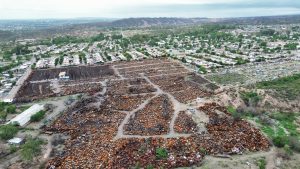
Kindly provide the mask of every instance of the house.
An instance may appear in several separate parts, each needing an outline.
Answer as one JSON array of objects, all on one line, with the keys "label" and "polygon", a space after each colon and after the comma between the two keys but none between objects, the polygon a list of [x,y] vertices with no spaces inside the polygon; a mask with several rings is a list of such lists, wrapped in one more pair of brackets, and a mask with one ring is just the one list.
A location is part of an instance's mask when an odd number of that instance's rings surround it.
[{"label": "house", "polygon": [[69,76],[66,76],[66,72],[60,72],[59,75],[59,80],[69,80]]}]

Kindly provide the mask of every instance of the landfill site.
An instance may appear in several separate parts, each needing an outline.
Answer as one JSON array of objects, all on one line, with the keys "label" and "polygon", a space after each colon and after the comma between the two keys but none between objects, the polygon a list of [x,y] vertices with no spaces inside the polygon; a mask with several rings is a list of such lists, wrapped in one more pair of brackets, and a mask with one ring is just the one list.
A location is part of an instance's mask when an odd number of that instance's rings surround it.
[{"label": "landfill site", "polygon": [[171,168],[201,166],[206,155],[216,155],[223,156],[242,153],[248,151],[265,151],[269,149],[270,143],[266,137],[250,123],[244,120],[232,117],[225,107],[221,107],[218,103],[210,102],[209,98],[224,90],[190,70],[177,61],[166,59],[153,59],[101,65],[46,69],[40,69],[33,71],[16,95],[14,101],[18,103],[24,103],[47,98],[78,94],[84,95],[68,108],[56,119],[44,128],[43,132],[49,134],[62,134],[68,137],[62,141],[63,148],[54,145],[52,152],[52,157],[47,164],[47,168],[132,168],[136,167],[147,168]]}]

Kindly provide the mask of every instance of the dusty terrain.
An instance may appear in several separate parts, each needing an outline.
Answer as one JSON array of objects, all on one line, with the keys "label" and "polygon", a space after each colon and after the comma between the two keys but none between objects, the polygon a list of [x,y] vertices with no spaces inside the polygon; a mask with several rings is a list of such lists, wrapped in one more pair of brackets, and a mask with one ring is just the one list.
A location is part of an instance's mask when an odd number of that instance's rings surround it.
[{"label": "dusty terrain", "polygon": [[[61,133],[70,137],[62,142],[65,148],[52,147],[51,159],[47,164],[47,168],[102,168],[159,167],[170,168],[196,166],[201,166],[203,159],[206,155],[222,155],[239,154],[243,152],[268,150],[270,145],[268,140],[262,135],[260,131],[244,120],[234,119],[227,109],[209,100],[220,91],[219,87],[186,69],[179,63],[166,59],[160,60],[146,60],[122,63],[124,62],[92,68],[103,73],[79,73],[75,71],[64,70],[72,78],[68,81],[58,81],[56,78],[61,70],[47,70],[50,72],[34,72],[23,87],[35,89],[32,95],[20,92],[17,101],[22,102],[48,97],[78,93],[89,93],[88,97],[83,97],[73,106],[68,109],[56,120],[50,125],[45,128],[45,132]],[[88,71],[90,68],[79,68]],[[44,155],[48,157],[48,150]]]}]

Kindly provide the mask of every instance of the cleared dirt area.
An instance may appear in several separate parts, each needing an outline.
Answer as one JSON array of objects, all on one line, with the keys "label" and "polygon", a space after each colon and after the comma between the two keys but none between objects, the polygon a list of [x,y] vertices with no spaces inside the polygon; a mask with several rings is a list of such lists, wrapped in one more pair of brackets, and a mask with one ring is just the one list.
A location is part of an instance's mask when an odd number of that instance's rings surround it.
[{"label": "cleared dirt area", "polygon": [[[15,102],[29,102],[34,100],[46,98],[56,96],[68,95],[80,93],[92,93],[101,91],[103,88],[100,82],[106,79],[112,79],[115,77],[114,70],[108,65],[101,65],[97,66],[83,66],[63,68],[49,69],[41,69],[33,71],[17,93],[14,99]],[[68,77],[68,80],[59,80],[59,74],[64,71]]]},{"label": "cleared dirt area", "polygon": [[114,75],[113,69],[108,65],[100,66],[101,65],[97,66],[86,66],[68,67],[64,68],[46,69],[41,69],[33,71],[30,77],[30,81],[38,81],[49,80],[58,78],[59,73],[62,72],[66,72],[66,73],[70,78],[70,80],[79,80],[83,79],[100,78],[104,76],[107,76]]},{"label": "cleared dirt area", "polygon": [[[85,67],[70,68],[70,70],[62,69],[51,69],[33,73],[24,86],[26,90],[20,91],[16,100],[25,101],[60,95],[67,95],[77,93],[90,93],[90,95],[82,98],[74,106],[70,107],[57,120],[45,127],[45,131],[63,134],[70,136],[64,143],[64,149],[57,149],[53,148],[50,159],[47,164],[47,168],[130,168],[139,167],[168,168],[200,166],[205,155],[230,154],[236,154],[246,151],[256,151],[269,149],[269,141],[255,128],[249,123],[243,120],[234,119],[225,108],[214,103],[202,104],[195,104],[196,100],[205,100],[213,96],[218,87],[200,76],[190,72],[178,62],[166,59],[121,62],[111,65],[107,65],[89,68]],[[60,81],[56,79],[60,71],[66,71],[71,78],[67,81]],[[31,95],[29,89],[35,90]]]}]

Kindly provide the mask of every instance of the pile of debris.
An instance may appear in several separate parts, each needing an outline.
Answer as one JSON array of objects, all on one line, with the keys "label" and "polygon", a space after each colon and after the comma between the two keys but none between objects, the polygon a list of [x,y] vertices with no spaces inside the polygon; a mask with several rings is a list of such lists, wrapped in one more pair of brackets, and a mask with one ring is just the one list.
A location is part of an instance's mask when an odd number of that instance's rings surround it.
[{"label": "pile of debris", "polygon": [[186,114],[188,113],[184,111],[180,111],[176,119],[174,127],[174,131],[178,133],[189,134],[198,132],[198,127],[194,120],[192,119],[192,115],[190,114]]},{"label": "pile of debris", "polygon": [[52,91],[50,86],[50,82],[33,83],[29,82],[25,82],[17,93],[15,97],[15,101],[18,102],[31,102],[31,101],[45,98],[50,97],[56,96],[56,94]]},{"label": "pile of debris", "polygon": [[80,93],[95,93],[101,91],[102,91],[103,88],[102,87],[100,83],[88,83],[86,84],[80,84],[66,85],[61,87],[63,95],[70,95]]},{"label": "pile of debris", "polygon": [[125,134],[130,135],[158,135],[167,134],[169,131],[169,125],[173,115],[174,109],[173,111],[173,106],[167,95],[161,95],[157,97],[156,97],[149,102],[143,109],[137,112],[136,112],[134,118],[132,115],[129,121],[125,126],[125,131],[124,129]]},{"label": "pile of debris", "polygon": [[116,110],[123,111],[131,111],[135,109],[146,100],[154,96],[153,94],[149,94],[145,95],[137,95],[133,96],[123,95],[109,95],[106,100],[104,104],[105,104],[109,107]]},{"label": "pile of debris", "polygon": [[[46,168],[153,168],[170,168],[199,166],[206,154],[216,155],[221,154],[238,154],[248,150],[253,151],[265,150],[269,148],[269,142],[256,128],[244,120],[234,119],[226,109],[214,103],[206,104],[198,109],[201,111],[193,111],[193,116],[201,117],[205,116],[206,120],[200,122],[206,132],[200,132],[199,122],[194,122],[192,117],[183,110],[175,120],[174,128],[175,134],[170,129],[174,115],[174,106],[169,94],[173,95],[180,102],[185,103],[198,97],[210,96],[212,93],[202,90],[204,85],[208,85],[205,79],[197,77],[192,81],[188,80],[189,73],[183,73],[179,75],[173,75],[182,72],[182,66],[167,60],[144,60],[127,63],[117,63],[114,67],[126,78],[116,79],[108,79],[107,92],[101,97],[101,106],[89,106],[100,102],[96,95],[82,100],[69,109],[51,125],[45,128],[48,131],[68,134],[70,138],[64,142],[65,147],[63,152],[56,152],[54,158],[49,161]],[[152,82],[160,87],[167,94],[160,94],[143,76],[139,77],[140,73],[144,73]],[[120,127],[124,128],[120,133]],[[138,106],[141,109],[135,110]]]},{"label": "pile of debris", "polygon": [[[77,109],[71,108],[50,126],[45,129],[49,131],[66,132],[71,136],[69,140],[65,141],[65,148],[63,152],[54,155],[56,157],[49,161],[47,168],[126,168],[139,167],[170,168],[194,166],[200,166],[205,154],[232,154],[240,153],[246,150],[254,151],[265,150],[269,147],[269,143],[265,137],[256,129],[244,120],[234,121],[226,109],[215,104],[207,104],[199,109],[207,114],[210,118],[209,122],[206,126],[208,130],[208,134],[200,134],[193,132],[190,137],[166,138],[159,137],[139,138],[122,138],[114,140],[119,126],[127,114],[116,111],[114,111],[104,105],[99,109],[87,108],[87,105],[94,101],[90,99],[86,101],[84,100],[74,106],[77,108],[84,108],[78,111],[73,111]],[[167,133],[173,110],[171,103],[166,95],[162,95],[152,100],[144,109],[137,113],[125,128],[126,132],[130,134],[149,135],[158,135]],[[175,131],[194,131],[195,126],[190,116],[184,116],[185,112],[181,112],[176,121]],[[162,130],[149,130],[159,125],[163,126]],[[185,119],[191,122],[192,123],[186,123]],[[140,126],[144,129],[142,129],[136,126]]]},{"label": "pile of debris", "polygon": [[186,75],[173,75],[169,76],[162,76],[149,78],[156,84],[159,85],[161,89],[173,95],[179,102],[183,103],[187,103],[192,100],[194,100],[199,97],[206,97],[211,95],[211,93],[207,92],[204,91],[198,84],[185,80],[186,79]]}]

